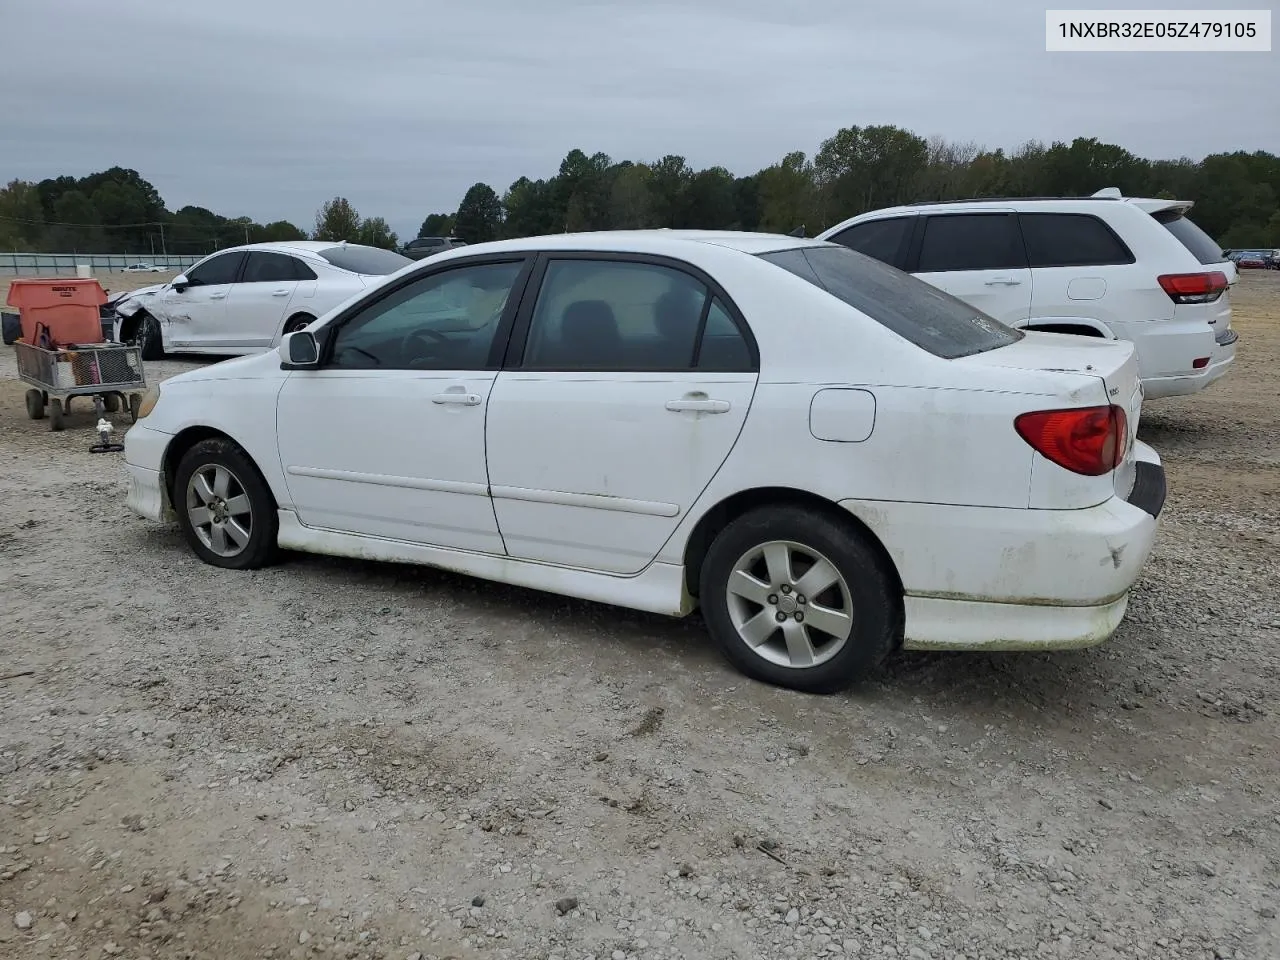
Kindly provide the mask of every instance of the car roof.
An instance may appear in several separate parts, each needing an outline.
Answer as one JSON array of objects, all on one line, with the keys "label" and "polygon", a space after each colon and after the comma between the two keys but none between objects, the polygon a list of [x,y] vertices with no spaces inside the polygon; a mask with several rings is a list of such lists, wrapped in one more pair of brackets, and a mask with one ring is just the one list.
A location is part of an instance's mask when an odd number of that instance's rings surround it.
[{"label": "car roof", "polygon": [[678,255],[696,245],[709,245],[727,248],[749,254],[757,254],[806,246],[831,246],[827,242],[778,234],[735,231],[644,229],[640,230],[618,230],[544,235],[472,244],[457,252],[462,255],[471,256],[490,252],[560,250],[664,254]]},{"label": "car roof", "polygon": [[1009,210],[1043,206],[1063,213],[1096,211],[1099,204],[1130,204],[1150,214],[1175,209],[1185,215],[1194,205],[1193,201],[1158,198],[1126,197],[1117,188],[1107,187],[1090,196],[1020,197],[971,198],[954,200],[921,201],[873,210],[849,218],[825,230],[822,235],[830,235],[858,221],[894,216],[913,215],[936,209],[943,209],[953,212]]}]

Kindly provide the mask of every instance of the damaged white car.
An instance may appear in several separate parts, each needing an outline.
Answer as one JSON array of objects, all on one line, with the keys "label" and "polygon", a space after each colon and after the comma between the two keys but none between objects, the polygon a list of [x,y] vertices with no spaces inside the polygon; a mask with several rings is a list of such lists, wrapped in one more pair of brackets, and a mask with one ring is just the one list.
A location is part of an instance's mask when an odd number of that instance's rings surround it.
[{"label": "damaged white car", "polygon": [[114,313],[112,340],[140,345],[143,359],[154,360],[172,352],[228,356],[258,353],[273,348],[284,333],[302,329],[325,313],[414,261],[390,250],[342,242],[298,241],[247,245],[227,249],[208,256],[169,282],[122,294],[106,304]]}]

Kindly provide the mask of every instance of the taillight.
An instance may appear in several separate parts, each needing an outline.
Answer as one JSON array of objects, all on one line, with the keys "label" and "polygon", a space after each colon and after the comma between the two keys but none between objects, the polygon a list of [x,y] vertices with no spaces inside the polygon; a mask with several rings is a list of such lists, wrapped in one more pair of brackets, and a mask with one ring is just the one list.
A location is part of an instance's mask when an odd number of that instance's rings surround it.
[{"label": "taillight", "polygon": [[1015,429],[1030,446],[1051,461],[1073,472],[1088,476],[1101,476],[1114,470],[1123,460],[1127,447],[1127,417],[1123,407],[1110,405],[1024,413],[1015,419]]},{"label": "taillight", "polygon": [[1158,280],[1161,287],[1175,303],[1207,303],[1218,299],[1224,291],[1228,289],[1228,281],[1225,273],[1218,271],[1159,275]]}]

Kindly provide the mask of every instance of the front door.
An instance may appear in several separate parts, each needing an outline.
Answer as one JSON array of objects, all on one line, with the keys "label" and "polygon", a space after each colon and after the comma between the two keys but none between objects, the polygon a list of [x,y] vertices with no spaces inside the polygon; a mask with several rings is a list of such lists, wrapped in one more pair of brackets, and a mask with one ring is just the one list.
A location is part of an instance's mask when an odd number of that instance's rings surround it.
[{"label": "front door", "polygon": [[280,394],[276,410],[279,452],[293,506],[302,524],[357,534],[494,554],[503,553],[488,487],[485,450],[485,423],[497,367],[527,268],[524,259],[461,264],[381,290],[320,333],[325,342],[321,369],[291,373]]},{"label": "front door", "polygon": [[725,299],[678,264],[631,258],[597,257],[550,257],[535,300],[527,296],[512,348],[523,342],[522,355],[499,374],[490,402],[487,446],[491,489],[500,531],[510,556],[619,574],[634,574],[649,564],[723,464],[741,431],[756,386],[758,361],[745,327]]},{"label": "front door", "polygon": [[910,270],[917,276],[1009,326],[1023,326],[1029,317],[1032,298],[1032,275],[1015,215],[1002,211],[986,213],[935,214],[923,217],[922,230],[915,243]]},{"label": "front door", "polygon": [[245,256],[243,251],[230,251],[207,258],[186,273],[187,283],[182,291],[171,286],[158,296],[157,313],[161,322],[168,325],[167,345],[179,350],[183,347],[217,348],[231,345],[227,340],[225,325],[226,301],[235,283]]}]

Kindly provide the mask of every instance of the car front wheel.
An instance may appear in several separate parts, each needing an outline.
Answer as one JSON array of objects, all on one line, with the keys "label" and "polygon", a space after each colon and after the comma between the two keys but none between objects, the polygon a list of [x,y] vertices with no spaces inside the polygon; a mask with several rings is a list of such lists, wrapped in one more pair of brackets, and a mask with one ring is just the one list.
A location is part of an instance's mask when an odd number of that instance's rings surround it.
[{"label": "car front wheel", "polygon": [[195,444],[181,459],[174,478],[173,499],[182,534],[198,557],[211,565],[232,569],[250,569],[263,566],[273,558],[276,549],[277,519],[274,499],[257,469],[243,450],[229,440],[212,437]]},{"label": "car front wheel", "polygon": [[158,321],[148,313],[143,313],[138,320],[134,340],[140,351],[141,359],[146,360],[159,360],[164,358],[164,350],[161,332]]},{"label": "car front wheel", "polygon": [[700,601],[708,628],[729,660],[746,674],[761,681],[808,692],[825,693],[841,689],[869,675],[895,648],[900,628],[900,595],[882,560],[852,525],[834,521],[817,511],[799,507],[759,508],[733,521],[715,539],[704,561],[700,581]]}]

